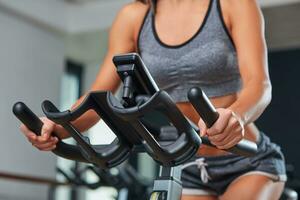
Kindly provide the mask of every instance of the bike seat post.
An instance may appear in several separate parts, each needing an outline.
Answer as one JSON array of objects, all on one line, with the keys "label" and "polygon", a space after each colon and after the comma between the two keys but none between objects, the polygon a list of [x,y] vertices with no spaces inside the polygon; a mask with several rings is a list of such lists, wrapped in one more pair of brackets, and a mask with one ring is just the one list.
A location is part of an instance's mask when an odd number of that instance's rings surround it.
[{"label": "bike seat post", "polygon": [[180,164],[179,166],[173,167],[167,167],[161,166],[160,169],[159,176],[154,182],[153,193],[157,192],[160,196],[162,194],[161,199],[168,200],[180,200],[182,191],[181,173],[182,171]]}]

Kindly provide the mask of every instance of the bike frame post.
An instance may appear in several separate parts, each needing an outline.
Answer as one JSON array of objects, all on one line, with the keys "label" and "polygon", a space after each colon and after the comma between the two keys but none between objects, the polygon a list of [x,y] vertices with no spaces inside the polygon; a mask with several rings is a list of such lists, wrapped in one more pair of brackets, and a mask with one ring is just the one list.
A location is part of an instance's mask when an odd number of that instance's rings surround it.
[{"label": "bike frame post", "polygon": [[181,173],[182,171],[180,164],[179,166],[173,167],[167,167],[161,166],[159,176],[154,182],[153,192],[157,192],[161,194],[162,195],[162,199],[167,200],[180,200],[182,191]]}]

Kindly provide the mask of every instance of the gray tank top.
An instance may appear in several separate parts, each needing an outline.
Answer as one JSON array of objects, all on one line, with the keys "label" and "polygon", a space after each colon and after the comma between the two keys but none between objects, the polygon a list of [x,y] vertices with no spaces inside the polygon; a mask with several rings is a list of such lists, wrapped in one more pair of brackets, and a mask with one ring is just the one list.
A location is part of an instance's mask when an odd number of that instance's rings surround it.
[{"label": "gray tank top", "polygon": [[188,101],[187,97],[187,93],[190,88],[196,86],[201,87],[208,97],[216,97],[238,92],[241,87],[241,79],[238,66],[236,51],[231,38],[225,25],[222,15],[219,0],[210,0],[210,4],[204,20],[196,34],[187,41],[180,45],[172,46],[163,43],[159,38],[156,32],[154,22],[154,13],[153,8],[150,8],[145,17],[138,38],[138,46],[139,52],[150,73],[160,89],[168,92],[175,102],[184,102]]}]

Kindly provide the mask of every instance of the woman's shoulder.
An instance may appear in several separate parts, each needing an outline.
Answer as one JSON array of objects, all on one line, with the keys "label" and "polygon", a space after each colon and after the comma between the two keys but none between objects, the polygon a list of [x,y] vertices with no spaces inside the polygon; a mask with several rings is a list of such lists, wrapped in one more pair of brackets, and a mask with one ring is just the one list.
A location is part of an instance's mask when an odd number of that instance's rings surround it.
[{"label": "woman's shoulder", "polygon": [[144,11],[147,11],[148,7],[149,9],[150,4],[146,3],[143,3],[139,1],[135,1],[128,3],[123,6],[121,10],[126,10],[132,12],[134,14],[138,14]]},{"label": "woman's shoulder", "polygon": [[260,8],[257,0],[219,0],[220,2],[223,17],[226,23],[229,28],[230,29],[234,23],[236,24],[245,23],[239,19],[244,18],[248,18],[250,21],[258,18],[256,17],[259,16],[262,18],[262,16]]},{"label": "woman's shoulder", "polygon": [[247,12],[251,14],[253,12],[254,12],[261,9],[260,8],[257,0],[220,0],[223,8],[227,13],[231,15],[235,15],[238,13],[242,13]]},{"label": "woman's shoulder", "polygon": [[125,20],[128,22],[135,23],[141,19],[143,20],[144,17],[150,5],[148,4],[137,1],[134,1],[123,6],[119,11],[116,18]]},{"label": "woman's shoulder", "polygon": [[111,28],[111,32],[115,32],[119,34],[120,30],[126,39],[127,38],[133,41],[133,45],[136,47],[137,40],[139,32],[145,16],[150,6],[149,4],[145,4],[138,1],[134,1],[125,5],[121,8],[117,14],[117,15]]},{"label": "woman's shoulder", "polygon": [[239,0],[218,0],[222,2],[222,4],[230,5],[233,9],[236,9],[240,7],[246,7],[250,5],[255,5],[253,4],[257,5],[258,3],[258,1],[256,0],[241,0],[243,1]]}]

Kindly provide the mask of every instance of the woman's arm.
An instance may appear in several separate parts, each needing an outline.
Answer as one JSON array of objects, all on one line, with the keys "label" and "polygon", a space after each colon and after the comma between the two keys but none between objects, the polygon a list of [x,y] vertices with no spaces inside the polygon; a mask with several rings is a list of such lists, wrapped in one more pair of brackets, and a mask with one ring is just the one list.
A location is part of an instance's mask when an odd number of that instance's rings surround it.
[{"label": "woman's arm", "polygon": [[[112,59],[114,55],[126,53],[135,51],[135,45],[133,37],[134,26],[132,18],[132,6],[131,4],[124,7],[118,14],[110,30],[109,35],[108,50],[106,55],[95,80],[92,85],[88,93],[92,91],[102,90],[115,92],[118,88],[120,81],[119,77],[116,72],[116,68],[113,63]],[[92,109],[73,122],[73,124],[79,131],[83,132],[91,127],[99,121],[99,117]],[[61,137],[64,138],[68,136],[68,134],[59,124],[55,128],[55,132],[59,132]],[[84,94],[72,107],[74,110],[85,98],[87,94]]]},{"label": "woman's arm", "polygon": [[237,100],[228,108],[240,116],[245,125],[254,121],[262,114],[262,113],[270,102],[271,100],[271,85],[268,72],[267,52],[264,34],[264,21],[260,10],[255,0],[231,0],[232,2],[230,15],[231,27],[231,34],[237,51],[240,73],[242,78],[243,86],[239,94]]},{"label": "woman's arm", "polygon": [[[116,71],[116,68],[112,61],[113,56],[118,54],[122,54],[132,52],[136,52],[137,35],[140,27],[136,25],[142,23],[143,17],[149,6],[139,2],[135,2],[125,5],[119,12],[116,18],[111,27],[109,34],[108,51],[100,68],[100,70],[96,78],[89,91],[90,92],[99,90],[116,92],[120,83],[119,77]],[[99,121],[99,116],[93,111],[89,111],[75,121],[74,120],[73,124],[79,131],[83,132],[91,127]],[[59,124],[56,128],[57,131],[63,133],[63,138],[69,135],[64,130]],[[86,96],[87,95],[83,95],[72,107],[73,110],[83,101]]]},{"label": "woman's arm", "polygon": [[262,113],[270,102],[271,100],[271,84],[269,79],[266,46],[264,35],[264,24],[261,12],[255,0],[225,0],[227,1],[222,1],[227,9],[226,15],[229,23],[229,29],[236,48],[240,72],[243,84],[243,86],[236,101],[232,105],[227,108],[222,108],[218,109],[220,117],[212,127],[206,130],[206,126],[202,120],[199,121],[199,127],[202,128],[202,135],[207,134],[211,142],[221,149],[227,149],[238,143],[244,136],[244,125],[255,121]]},{"label": "woman's arm", "polygon": [[[136,28],[136,21],[137,15],[140,15],[142,6],[145,7],[142,3],[135,2],[124,6],[119,12],[111,27],[109,34],[108,50],[95,81],[92,85],[90,91],[101,90],[110,91],[115,92],[120,84],[120,80],[116,72],[116,69],[112,61],[113,55],[132,52],[136,50],[135,38]],[[30,142],[40,150],[47,151],[55,149],[58,138],[50,134],[55,131],[58,137],[62,139],[69,137],[69,134],[60,126],[45,118],[40,118],[44,123],[41,136],[38,136],[31,132],[23,123],[20,128]],[[95,124],[99,119],[98,115],[93,111],[88,111],[80,118],[73,122],[73,125],[81,131],[86,130]],[[86,95],[83,95],[72,107],[72,109],[76,108],[84,99]]]}]

